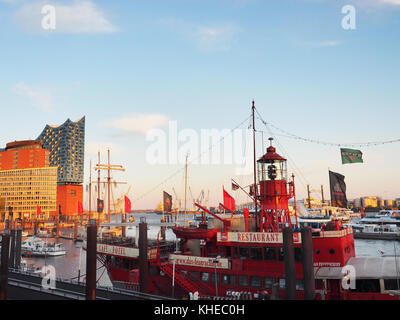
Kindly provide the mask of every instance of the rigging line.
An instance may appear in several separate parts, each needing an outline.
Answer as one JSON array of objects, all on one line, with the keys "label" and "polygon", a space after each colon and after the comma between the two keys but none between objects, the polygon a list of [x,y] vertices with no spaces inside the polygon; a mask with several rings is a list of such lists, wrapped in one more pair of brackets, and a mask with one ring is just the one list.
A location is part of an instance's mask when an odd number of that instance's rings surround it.
[{"label": "rigging line", "polygon": [[[400,142],[400,139],[396,139],[380,141],[363,142],[347,143],[335,143],[317,140],[315,139],[304,138],[294,134],[288,132],[270,123],[268,123],[270,126],[281,132],[285,134],[287,138],[290,138],[300,140],[307,142],[320,144],[334,146],[341,147],[339,146],[346,147],[366,147],[380,145],[392,143]],[[267,123],[262,120],[264,124],[268,124]]]},{"label": "rigging line", "polygon": [[[156,190],[161,186],[185,169],[185,167],[181,167],[183,168],[180,168],[157,185],[142,195],[135,199],[138,201],[142,199],[151,193]],[[248,117],[234,128],[230,130],[229,134],[228,134],[224,136],[216,143],[209,147],[209,149],[200,154],[197,158],[190,161],[188,162],[190,163],[201,158],[204,154],[212,150],[215,146],[216,145],[220,143],[229,135],[235,130],[242,126],[245,122],[251,118],[251,115]]]},{"label": "rigging line", "polygon": [[293,170],[299,174],[298,176],[300,181],[304,188],[306,188],[306,187],[302,180],[303,178],[307,185],[308,184],[309,184],[307,179],[304,176],[301,171],[297,166],[293,159],[291,158],[289,154],[276,137],[273,133],[271,129],[268,127],[267,123],[262,117],[257,108],[255,108],[258,115],[260,119],[267,129],[272,136],[273,136],[277,143],[284,152],[285,154],[289,159],[293,165],[294,166]]}]

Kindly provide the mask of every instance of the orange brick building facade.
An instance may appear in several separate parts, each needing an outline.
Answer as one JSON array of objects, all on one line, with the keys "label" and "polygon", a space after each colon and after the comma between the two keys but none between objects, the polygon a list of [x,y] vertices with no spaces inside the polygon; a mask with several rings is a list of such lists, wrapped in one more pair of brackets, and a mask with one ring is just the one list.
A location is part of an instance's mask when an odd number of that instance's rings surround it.
[{"label": "orange brick building facade", "polygon": [[83,185],[70,185],[57,185],[57,208],[61,208],[61,214],[68,216],[76,216],[78,213],[78,202],[82,203],[83,195]]}]

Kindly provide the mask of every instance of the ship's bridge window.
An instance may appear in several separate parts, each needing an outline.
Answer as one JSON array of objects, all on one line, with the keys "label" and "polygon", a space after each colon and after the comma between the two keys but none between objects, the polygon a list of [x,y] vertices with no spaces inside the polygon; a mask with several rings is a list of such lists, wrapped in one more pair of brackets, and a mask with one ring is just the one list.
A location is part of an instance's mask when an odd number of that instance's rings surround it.
[{"label": "ship's bridge window", "polygon": [[255,276],[251,276],[250,279],[250,286],[253,288],[261,288],[262,284],[262,282],[261,277]]},{"label": "ship's bridge window", "polygon": [[250,254],[251,260],[258,260],[256,261],[262,260],[262,248],[260,247],[252,247],[254,248],[250,248]]},{"label": "ship's bridge window", "polygon": [[276,248],[274,247],[264,247],[264,260],[269,261],[275,261],[276,259]]},{"label": "ship's bridge window", "polygon": [[248,285],[248,276],[240,275],[238,278],[238,280],[239,286],[243,287],[247,287]]},{"label": "ship's bridge window", "polygon": [[268,289],[272,289],[274,281],[274,278],[269,277],[265,277],[264,280],[263,288]]},{"label": "ship's bridge window", "polygon": [[249,258],[249,248],[247,247],[239,247],[240,259],[243,260],[248,260]]},{"label": "ship's bridge window", "polygon": [[236,279],[235,275],[225,274],[223,274],[222,277],[222,284],[224,285],[235,286],[236,284]]}]

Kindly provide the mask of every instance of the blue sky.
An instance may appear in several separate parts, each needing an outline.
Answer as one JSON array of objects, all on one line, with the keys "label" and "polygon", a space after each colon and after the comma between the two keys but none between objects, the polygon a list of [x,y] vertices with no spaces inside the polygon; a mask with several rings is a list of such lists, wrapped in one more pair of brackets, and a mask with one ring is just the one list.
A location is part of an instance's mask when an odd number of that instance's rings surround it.
[{"label": "blue sky", "polygon": [[[92,0],[58,1],[0,0],[0,103],[3,121],[0,130],[0,146],[12,140],[37,138],[45,124],[61,124],[68,118],[75,120],[86,115],[86,181],[88,177],[89,159],[95,160],[99,148],[104,155],[107,148],[111,149],[112,161],[125,166],[127,174],[116,174],[114,178],[133,186],[130,194],[136,208],[154,207],[160,200],[163,188],[172,194],[172,186],[183,197],[183,171],[152,192],[146,193],[183,166],[174,164],[153,166],[146,162],[145,154],[149,144],[144,133],[146,129],[159,128],[167,130],[166,120],[177,120],[179,129],[231,129],[248,117],[252,99],[265,120],[282,129],[302,137],[340,143],[381,141],[399,138],[399,95],[400,0],[333,1],[325,0],[198,0],[96,1]],[[276,135],[284,150],[277,150],[289,159],[289,171],[296,174],[298,198],[304,197],[307,183],[317,190],[322,183],[328,191],[328,167],[346,176],[349,198],[366,195],[379,195],[386,198],[399,197],[400,175],[397,164],[400,153],[397,143],[362,148],[365,164],[341,165],[338,147],[301,142]],[[189,167],[189,181],[195,198],[201,189],[210,190],[210,203],[222,200],[222,184],[229,188],[231,176],[247,186],[252,176],[235,177],[234,165],[193,165]],[[57,25],[55,30],[48,31],[41,29],[41,9],[46,3],[56,7]],[[356,10],[356,30],[344,30],[341,23],[344,15],[341,8],[352,4]],[[245,195],[235,192],[237,202],[246,201]],[[265,128],[258,120],[257,127],[267,132]]]}]

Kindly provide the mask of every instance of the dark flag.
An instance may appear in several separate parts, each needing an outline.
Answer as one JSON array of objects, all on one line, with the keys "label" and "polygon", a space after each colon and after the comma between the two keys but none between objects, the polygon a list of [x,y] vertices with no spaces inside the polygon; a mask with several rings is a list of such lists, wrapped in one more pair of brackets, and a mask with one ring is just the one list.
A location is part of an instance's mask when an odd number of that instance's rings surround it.
[{"label": "dark flag", "polygon": [[346,187],[344,180],[345,177],[341,174],[330,171],[329,172],[330,189],[331,195],[331,205],[334,206],[338,207],[347,208]]},{"label": "dark flag", "polygon": [[238,185],[232,181],[232,190],[238,190],[239,189],[239,185]]},{"label": "dark flag", "polygon": [[340,148],[341,152],[342,164],[357,163],[363,163],[362,154],[363,153],[359,150],[351,149]]},{"label": "dark flag", "polygon": [[103,213],[104,205],[104,200],[98,199],[97,200],[97,212],[99,213]]},{"label": "dark flag", "polygon": [[172,196],[166,192],[164,190],[163,192],[163,208],[164,212],[171,212],[172,210]]}]

